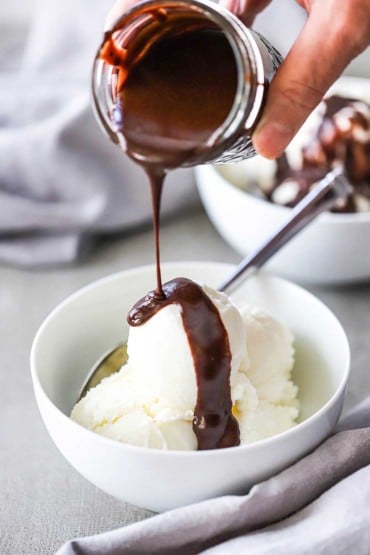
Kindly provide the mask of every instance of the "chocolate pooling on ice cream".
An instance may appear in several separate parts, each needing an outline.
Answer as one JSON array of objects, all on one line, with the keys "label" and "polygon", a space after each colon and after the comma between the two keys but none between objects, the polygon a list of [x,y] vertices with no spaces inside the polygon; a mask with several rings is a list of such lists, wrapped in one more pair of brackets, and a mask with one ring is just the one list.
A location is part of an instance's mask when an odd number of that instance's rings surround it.
[{"label": "chocolate pooling on ice cream", "polygon": [[321,121],[313,137],[301,148],[301,162],[300,167],[293,167],[289,162],[289,157],[285,153],[277,162],[277,167],[275,183],[269,195],[270,200],[278,204],[293,207],[306,195],[314,184],[321,179],[334,167],[342,167],[354,188],[354,194],[345,203],[342,202],[333,210],[343,212],[361,211],[363,206],[370,208],[370,106],[366,102],[334,95],[324,100],[319,108],[318,113],[322,112]]},{"label": "chocolate pooling on ice cream", "polygon": [[231,358],[228,336],[218,311],[203,289],[192,281],[180,277],[162,285],[160,266],[159,237],[160,200],[166,171],[185,165],[195,158],[201,162],[203,149],[209,149],[213,135],[225,121],[233,105],[237,87],[237,68],[231,45],[222,31],[206,18],[187,17],[183,14],[174,21],[167,20],[165,9],[154,13],[164,23],[155,34],[142,32],[130,40],[127,49],[121,48],[115,43],[113,32],[106,33],[100,56],[105,62],[115,67],[112,83],[115,105],[110,117],[114,123],[121,147],[137,163],[145,170],[151,184],[157,270],[157,289],[138,302],[129,313],[128,321],[131,326],[140,326],[168,304],[181,305],[183,323],[194,362],[198,390],[193,425],[199,450],[235,446],[240,444],[239,424],[233,416],[230,386]]},{"label": "chocolate pooling on ice cream", "polygon": [[185,331],[187,335],[194,363],[198,391],[196,404],[194,411],[193,429],[197,439],[199,450],[230,447],[239,445],[240,441],[239,424],[232,414],[232,403],[230,387],[231,359],[231,352],[227,333],[217,308],[199,285],[186,278],[178,278],[163,284],[163,291],[164,297],[158,296],[157,291],[150,292],[133,307],[128,316],[128,321],[131,326],[136,326],[144,323],[162,309],[170,304],[178,304],[181,308],[181,315]]}]

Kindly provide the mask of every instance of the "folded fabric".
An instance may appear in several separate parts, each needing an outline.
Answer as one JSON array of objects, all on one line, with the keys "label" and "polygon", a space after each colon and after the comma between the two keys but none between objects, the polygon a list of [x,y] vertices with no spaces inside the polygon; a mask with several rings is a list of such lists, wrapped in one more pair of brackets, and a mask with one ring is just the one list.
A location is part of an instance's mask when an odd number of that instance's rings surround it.
[{"label": "folded fabric", "polygon": [[[8,31],[8,40],[2,39],[0,62],[0,261],[26,266],[71,261],[78,257],[90,235],[132,228],[150,220],[151,216],[150,196],[144,173],[104,136],[95,120],[90,103],[90,86],[92,62],[102,37],[105,15],[112,4],[112,0],[39,0],[29,33],[17,50]],[[173,213],[194,203],[196,198],[192,172],[183,170],[170,175],[163,199],[163,213]]]},{"label": "folded fabric", "polygon": [[335,435],[325,441],[312,453],[279,474],[255,486],[244,496],[226,496],[171,511],[130,526],[95,536],[78,539],[68,542],[58,551],[57,555],[144,555],[148,554],[173,555],[246,555],[278,554],[285,555],[354,553],[362,555],[370,553],[370,397],[339,422]]}]

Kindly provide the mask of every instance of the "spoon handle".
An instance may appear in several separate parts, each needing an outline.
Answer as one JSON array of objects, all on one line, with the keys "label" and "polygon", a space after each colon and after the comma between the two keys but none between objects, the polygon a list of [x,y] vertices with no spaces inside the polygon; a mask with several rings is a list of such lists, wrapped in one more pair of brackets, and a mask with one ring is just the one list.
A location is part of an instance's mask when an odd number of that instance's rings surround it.
[{"label": "spoon handle", "polygon": [[249,273],[263,266],[271,257],[320,214],[324,211],[332,208],[339,199],[346,199],[354,190],[344,175],[341,168],[336,168],[326,175],[297,205],[291,212],[289,217],[285,223],[260,247],[245,258],[243,260],[232,275],[219,287],[219,291],[229,292],[237,287],[239,283],[245,280]]}]

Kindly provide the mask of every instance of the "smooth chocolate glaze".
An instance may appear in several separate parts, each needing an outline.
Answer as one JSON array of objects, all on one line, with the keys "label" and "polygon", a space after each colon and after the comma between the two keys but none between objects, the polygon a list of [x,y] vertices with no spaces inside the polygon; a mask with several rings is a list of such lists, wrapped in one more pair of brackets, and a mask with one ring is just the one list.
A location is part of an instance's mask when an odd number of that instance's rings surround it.
[{"label": "smooth chocolate glaze", "polygon": [[231,355],[228,336],[218,311],[208,296],[199,285],[186,278],[177,278],[162,285],[164,297],[158,295],[157,291],[150,292],[133,307],[128,316],[128,321],[131,326],[139,326],[146,322],[160,310],[171,304],[180,304],[183,324],[187,335],[195,367],[198,390],[197,402],[194,411],[193,429],[197,437],[199,450],[229,447],[239,445],[240,441],[240,435],[238,423],[232,414],[232,403],[230,389]]},{"label": "smooth chocolate glaze", "polygon": [[[153,44],[144,57],[125,72],[124,83],[120,91],[113,114],[117,132],[124,134],[126,152],[135,160],[142,164],[158,165],[162,168],[169,169],[184,165],[196,152],[200,152],[213,133],[219,128],[226,119],[232,107],[237,87],[237,70],[231,46],[224,35],[215,29],[209,28],[164,37]],[[119,78],[119,87],[124,79]]]},{"label": "smooth chocolate glaze", "polygon": [[218,311],[201,287],[188,279],[179,278],[162,285],[160,266],[159,229],[161,195],[166,172],[196,160],[200,163],[203,152],[212,144],[212,136],[226,120],[234,102],[237,86],[237,70],[232,48],[222,31],[206,18],[177,14],[173,22],[164,9],[149,13],[152,19],[148,33],[139,30],[124,49],[114,42],[114,31],[106,34],[99,56],[107,63],[115,67],[112,80],[112,94],[115,104],[111,117],[122,147],[127,154],[146,171],[151,185],[157,273],[157,288],[137,303],[129,313],[128,321],[131,326],[140,326],[168,304],[180,304],[182,311],[182,317],[194,362],[198,391],[194,415],[193,428],[197,438],[199,450],[236,446],[240,443],[239,426],[231,411],[232,405],[230,386],[231,358],[228,336]]}]

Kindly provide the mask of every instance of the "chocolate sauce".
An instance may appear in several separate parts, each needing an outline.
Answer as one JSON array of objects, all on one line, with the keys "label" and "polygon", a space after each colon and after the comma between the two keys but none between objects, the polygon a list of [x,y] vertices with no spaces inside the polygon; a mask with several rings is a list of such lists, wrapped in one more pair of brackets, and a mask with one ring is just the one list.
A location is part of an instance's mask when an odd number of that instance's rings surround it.
[{"label": "chocolate sauce", "polygon": [[221,30],[209,20],[200,16],[188,18],[183,14],[171,23],[164,10],[159,10],[149,34],[142,33],[130,39],[127,49],[116,45],[112,33],[107,33],[100,54],[106,63],[115,66],[112,83],[115,106],[111,115],[123,150],[146,171],[151,185],[157,273],[157,288],[137,303],[129,313],[128,321],[131,326],[141,325],[169,304],[181,305],[183,323],[193,358],[198,390],[193,423],[199,450],[236,446],[240,443],[239,426],[231,411],[232,405],[230,386],[231,358],[228,336],[218,311],[201,287],[186,278],[178,278],[162,285],[160,268],[159,221],[161,195],[166,172],[171,169],[202,161],[202,152],[209,150],[213,135],[224,123],[232,108],[237,90],[237,70],[234,55],[229,42]]},{"label": "chocolate sauce", "polygon": [[137,326],[143,324],[160,310],[171,304],[179,304],[182,310],[181,314],[184,328],[187,335],[195,367],[198,390],[197,400],[194,412],[193,428],[198,441],[198,449],[202,450],[235,446],[240,443],[240,436],[238,423],[232,414],[232,404],[230,388],[231,355],[228,336],[218,311],[207,295],[199,285],[186,278],[178,278],[163,284],[163,291],[164,297],[158,297],[157,291],[150,292],[133,307],[128,316],[128,321],[131,326]]},{"label": "chocolate sauce", "polygon": [[117,131],[124,136],[125,149],[130,156],[139,163],[169,169],[185,165],[187,161],[197,155],[201,156],[201,151],[207,141],[226,119],[232,107],[237,87],[237,71],[232,49],[225,36],[219,31],[209,28],[164,37],[157,41],[148,51],[144,57],[129,69],[117,100],[113,115]]}]

